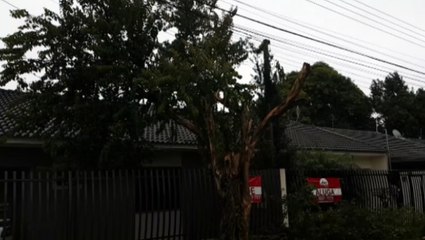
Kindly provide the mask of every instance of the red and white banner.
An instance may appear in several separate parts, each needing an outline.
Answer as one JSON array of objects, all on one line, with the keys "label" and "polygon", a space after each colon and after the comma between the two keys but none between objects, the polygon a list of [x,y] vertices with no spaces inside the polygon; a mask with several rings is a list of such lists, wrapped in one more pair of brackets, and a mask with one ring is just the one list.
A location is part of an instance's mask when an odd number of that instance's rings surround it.
[{"label": "red and white banner", "polygon": [[253,176],[255,177],[250,177],[249,182],[249,188],[251,196],[251,202],[256,204],[260,204],[262,199],[262,181],[261,176]]},{"label": "red and white banner", "polygon": [[310,185],[314,187],[313,193],[316,197],[317,203],[337,203],[342,201],[342,194],[340,180],[339,178],[308,178],[307,180]]}]

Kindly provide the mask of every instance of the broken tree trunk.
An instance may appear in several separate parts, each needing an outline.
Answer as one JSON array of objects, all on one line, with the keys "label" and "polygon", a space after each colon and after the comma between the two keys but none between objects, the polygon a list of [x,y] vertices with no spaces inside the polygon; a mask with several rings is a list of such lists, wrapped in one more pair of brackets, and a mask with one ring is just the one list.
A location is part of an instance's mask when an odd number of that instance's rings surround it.
[{"label": "broken tree trunk", "polygon": [[[226,240],[249,240],[249,227],[251,207],[251,198],[249,190],[249,172],[251,161],[253,158],[256,145],[267,126],[272,120],[284,114],[293,104],[296,101],[304,82],[310,71],[310,64],[304,63],[303,67],[286,98],[286,99],[276,106],[259,122],[257,126],[253,126],[253,117],[249,115],[249,109],[244,109],[241,121],[241,130],[240,132],[242,145],[239,152],[230,152],[224,153],[224,157],[220,157],[216,148],[217,140],[217,124],[214,118],[214,107],[204,103],[205,110],[204,115],[207,135],[201,135],[200,126],[197,126],[190,121],[180,117],[175,118],[178,123],[185,126],[201,139],[207,140],[209,153],[211,162],[211,166],[217,190],[223,201],[223,213],[221,223],[221,234],[220,238]],[[214,97],[216,101],[225,104],[225,99],[219,98],[215,92]]]}]

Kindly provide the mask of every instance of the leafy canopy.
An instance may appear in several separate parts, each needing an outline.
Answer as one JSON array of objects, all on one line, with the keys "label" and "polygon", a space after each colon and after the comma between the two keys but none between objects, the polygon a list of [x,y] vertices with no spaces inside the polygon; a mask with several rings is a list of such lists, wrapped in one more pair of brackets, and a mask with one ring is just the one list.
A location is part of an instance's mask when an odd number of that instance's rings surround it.
[{"label": "leafy canopy", "polygon": [[379,119],[380,127],[385,128],[390,132],[394,129],[399,130],[405,137],[418,137],[420,132],[420,128],[418,120],[424,106],[421,102],[421,90],[418,91],[418,96],[417,100],[414,92],[410,90],[401,76],[396,72],[388,75],[384,81],[380,80],[374,80],[371,85],[371,100],[375,111],[380,115]]},{"label": "leafy canopy", "polygon": [[214,144],[218,154],[223,157],[225,152],[238,150],[243,147],[240,129],[243,117],[250,112],[245,110],[252,102],[253,97],[251,87],[237,82],[240,77],[235,68],[247,58],[246,45],[245,40],[233,41],[231,28],[233,24],[232,18],[236,11],[231,11],[223,13],[214,11],[215,2],[210,0],[196,1],[185,0],[183,1],[176,1],[170,9],[168,17],[171,25],[177,27],[177,33],[174,40],[166,45],[160,53],[161,59],[159,73],[159,85],[161,101],[158,107],[158,112],[166,116],[171,116],[194,132],[198,136],[198,140],[203,149],[207,151],[210,144]]},{"label": "leafy canopy", "polygon": [[[342,75],[325,63],[321,62],[317,62],[312,67],[312,71],[303,90],[303,96],[304,100],[299,105],[300,111],[299,120],[303,122],[320,126],[355,129],[371,129],[374,125],[371,117],[372,111],[372,107],[367,96],[348,78]],[[292,73],[288,75],[288,82],[292,81],[297,73]],[[294,110],[292,114],[292,119],[298,118]]]},{"label": "leafy canopy", "polygon": [[[163,26],[160,10],[155,0],[138,1],[124,0],[63,0],[60,5],[61,15],[46,9],[41,16],[32,16],[25,10],[12,11],[12,17],[26,21],[17,32],[2,39],[6,47],[0,50],[0,61],[5,61],[1,75],[1,85],[14,81],[19,82],[19,88],[27,92],[29,106],[23,109],[25,118],[21,122],[25,128],[33,129],[35,125],[40,128],[45,128],[48,121],[54,125],[53,130],[38,137],[52,139],[51,150],[59,155],[71,157],[87,165],[108,165],[113,163],[109,160],[114,159],[114,164],[135,164],[141,159],[138,155],[143,148],[142,135],[147,118],[148,101],[151,95],[147,87],[153,79],[152,70],[156,63],[156,52],[158,48],[157,37]],[[24,76],[35,72],[39,77],[31,82],[25,80]]]}]

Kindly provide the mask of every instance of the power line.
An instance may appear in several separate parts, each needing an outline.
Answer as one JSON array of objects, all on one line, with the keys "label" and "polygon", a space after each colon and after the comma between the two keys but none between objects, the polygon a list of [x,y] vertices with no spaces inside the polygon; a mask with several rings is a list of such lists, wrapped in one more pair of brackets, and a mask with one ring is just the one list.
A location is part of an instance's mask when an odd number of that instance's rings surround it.
[{"label": "power line", "polygon": [[344,0],[339,0],[342,2],[356,9],[364,12],[369,14],[369,15],[373,16],[378,19],[382,19],[387,21],[398,27],[402,29],[404,29],[414,34],[416,34],[422,37],[425,37],[423,34],[413,30],[405,27],[398,23],[387,18],[383,19],[382,16],[379,16],[376,14],[363,8],[361,8],[351,3]]},{"label": "power line", "polygon": [[[374,29],[385,33],[399,39],[403,40],[420,47],[425,48],[425,46],[409,39],[404,38],[398,35],[381,28],[375,26],[368,23],[355,18],[344,14],[340,12],[311,0],[305,0],[315,5],[320,7],[337,14],[344,17],[348,18],[354,21],[370,27]],[[330,3],[333,4],[335,3]],[[324,0],[326,1],[328,0]]]},{"label": "power line", "polygon": [[[369,84],[373,79],[380,78],[385,78],[390,72],[374,70],[381,73],[379,77],[376,77],[377,73],[372,72],[364,69],[357,68],[354,66],[349,65],[336,61],[325,61],[328,63],[333,66],[338,66],[340,70],[349,73],[350,75],[354,75],[362,78],[367,80]],[[295,51],[294,49],[286,48],[285,48],[281,46],[277,49],[279,50],[274,50],[274,52],[279,52],[288,56],[298,59],[300,58],[305,59],[305,57],[307,57],[311,59],[315,59],[312,61],[318,61],[312,56],[306,56],[306,54],[301,52]],[[355,70],[362,73],[367,73],[371,75],[373,75],[368,77],[367,77],[358,73],[351,72],[353,71],[351,70]],[[415,83],[407,82],[406,80],[406,84],[412,85],[420,88],[424,86]],[[280,50],[285,50],[285,53],[278,51]],[[285,58],[279,55],[275,55],[280,57],[281,58]],[[288,54],[288,52],[292,53],[293,54]],[[295,54],[299,56],[291,55]],[[404,74],[400,74],[403,75],[405,78]],[[259,40],[256,41],[260,42]]]},{"label": "power line", "polygon": [[[268,34],[260,33],[256,31],[251,30],[241,28],[243,29],[235,29],[235,31],[238,31],[245,35],[253,37],[252,36],[252,34],[271,39],[277,42],[283,43],[283,44],[291,46],[304,51],[311,52],[328,57],[342,61],[357,65],[366,68],[371,69],[377,71],[383,72],[387,74],[391,72],[393,70],[384,70],[378,67],[374,66],[370,64],[366,64],[361,62],[354,61],[350,59],[347,59],[343,57],[339,57],[325,52],[317,51],[319,50],[303,46],[303,44],[297,43],[292,42],[288,40],[284,40],[271,36]],[[425,81],[412,77],[408,77],[410,80],[422,83],[425,83]],[[414,84],[412,84],[417,86],[422,87],[421,85]]]},{"label": "power line", "polygon": [[425,30],[414,25],[408,22],[396,17],[381,10],[369,5],[358,0],[352,0],[366,7],[374,10],[386,16],[394,19],[409,26],[421,31],[425,32]]},{"label": "power line", "polygon": [[[249,34],[250,37],[252,33],[253,34],[258,35],[262,37],[271,39],[278,42],[306,51],[315,53],[321,55],[353,64],[372,69],[379,70],[386,73],[393,71],[393,69],[387,70],[383,70],[373,66],[374,64],[363,62],[358,59],[349,58],[351,59],[345,59],[349,56],[334,53],[330,53],[325,50],[321,49],[314,48],[313,46],[308,45],[286,39],[279,38],[270,34],[262,33],[258,31],[252,29],[248,29],[243,27],[236,27],[236,31],[241,31]],[[425,81],[417,79],[414,77],[409,77],[413,80],[418,82],[425,83]],[[382,68],[384,66],[378,66]]]},{"label": "power line", "polygon": [[[346,7],[340,5],[334,2],[327,0],[323,0],[325,1],[332,5],[333,5],[339,8],[354,14],[364,18],[380,25],[395,31],[402,34],[406,35],[418,41],[423,42],[424,42],[424,40],[416,37],[416,36],[410,34],[399,30],[394,28],[393,27],[381,22],[382,21],[378,21],[375,19],[373,19],[365,15],[354,11]],[[358,20],[356,21],[360,22],[362,21]],[[344,0],[340,0],[342,1]]]},{"label": "power line", "polygon": [[16,9],[21,9],[15,5],[11,3],[7,0],[0,0],[3,2],[12,7]]},{"label": "power line", "polygon": [[[293,35],[299,37],[312,41],[325,45],[338,49],[358,55],[377,61],[391,65],[423,75],[425,75],[425,72],[421,71],[408,67],[404,66],[400,64],[389,61],[376,57],[354,50],[338,45],[334,44],[314,38],[301,34],[270,24],[250,17],[237,13],[236,12],[236,16],[237,16],[250,21],[273,29]],[[230,13],[230,11],[229,11],[217,6],[210,6],[223,11]]]},{"label": "power line", "polygon": [[[314,31],[330,37],[338,39],[345,42],[361,48],[366,49],[373,52],[381,54],[385,56],[399,60],[410,64],[410,65],[422,68],[423,66],[417,64],[404,59],[402,59],[393,55],[388,54],[381,51],[376,50],[376,46],[373,48],[363,45],[358,43],[327,32],[327,31],[331,31],[327,29],[325,31],[319,30],[315,28],[305,24],[299,23],[299,21],[292,20],[288,18],[272,12],[254,6],[238,0],[232,0],[242,5],[252,8],[256,10],[275,17],[288,22]],[[228,4],[230,3],[225,2],[225,0],[220,0]],[[349,36],[345,36],[347,37],[354,38],[350,36]],[[407,57],[406,53],[401,55],[406,55]],[[360,41],[362,40],[358,39],[356,39]],[[367,43],[370,44],[372,43]],[[390,50],[393,51],[395,50]]]},{"label": "power line", "polygon": [[[373,79],[380,79],[375,75],[377,74],[357,68],[353,68],[353,66],[344,65],[344,64],[332,61],[330,66],[339,66],[338,71],[341,73],[345,72],[345,73],[357,77],[344,76],[350,78],[352,82],[358,86],[363,92],[368,93],[370,85]],[[294,60],[296,58],[298,62],[302,63],[308,61],[306,62],[318,61],[311,56],[306,56],[305,53],[296,52],[292,49],[285,48],[281,47],[277,47],[277,49],[282,50],[286,50],[299,55],[302,57],[291,55],[295,58],[291,59],[278,54],[273,54],[279,62],[283,63],[282,65],[285,69],[285,66],[290,66],[296,70],[300,67],[294,64]],[[360,72],[365,72],[370,74],[376,77],[369,77],[350,71],[346,70],[347,69],[353,70],[357,70]],[[257,38],[252,38],[259,43],[261,43],[263,39]],[[285,53],[278,51],[274,50],[273,52],[279,52],[287,56],[292,56],[286,52]],[[247,35],[235,32],[235,34],[242,37]],[[249,67],[253,67],[245,63],[241,65]],[[409,83],[410,84],[418,87],[422,87],[420,85]],[[383,78],[390,72],[387,72],[381,77]],[[306,57],[309,59],[307,61]]]},{"label": "power line", "polygon": [[49,0],[51,2],[59,5],[61,4],[57,1],[53,0]]}]

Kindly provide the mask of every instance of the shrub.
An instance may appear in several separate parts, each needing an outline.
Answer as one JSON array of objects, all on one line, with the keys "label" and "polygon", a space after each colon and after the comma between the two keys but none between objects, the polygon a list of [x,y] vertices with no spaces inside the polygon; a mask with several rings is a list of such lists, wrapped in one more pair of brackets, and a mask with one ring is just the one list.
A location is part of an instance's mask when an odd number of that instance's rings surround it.
[{"label": "shrub", "polygon": [[324,208],[315,204],[312,198],[311,189],[305,188],[303,191],[293,194],[285,200],[288,207],[289,221],[289,228],[286,228],[285,234],[289,239],[298,240],[309,240],[313,239],[318,240],[338,239],[343,240],[369,240],[373,239],[386,240],[420,240],[425,234],[425,215],[418,213],[411,209],[387,209],[373,210],[359,207],[349,203],[342,203],[336,206]]}]

